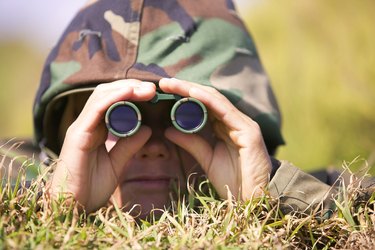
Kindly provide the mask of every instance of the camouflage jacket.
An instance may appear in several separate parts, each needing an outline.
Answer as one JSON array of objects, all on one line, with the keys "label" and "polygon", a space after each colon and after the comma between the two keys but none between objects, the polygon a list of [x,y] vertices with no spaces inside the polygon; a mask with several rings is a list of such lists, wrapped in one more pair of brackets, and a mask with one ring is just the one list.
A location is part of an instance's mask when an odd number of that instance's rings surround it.
[{"label": "camouflage jacket", "polygon": [[[38,153],[50,152],[55,158],[59,153],[63,140],[59,135],[62,117],[69,104],[69,95],[92,91],[96,85],[121,79],[134,78],[146,81],[158,82],[162,77],[174,77],[214,87],[222,93],[240,110],[259,124],[269,153],[273,155],[277,147],[284,143],[281,133],[281,118],[278,106],[267,76],[262,66],[252,38],[237,13],[231,0],[205,0],[194,1],[188,0],[91,0],[76,15],[66,29],[49,55],[44,66],[39,89],[36,95],[33,111],[35,134],[33,148],[27,143],[17,148],[18,153],[8,149],[12,143],[8,143],[0,149],[3,155],[25,154],[36,157]],[[302,210],[325,199],[329,193],[330,186],[299,170],[288,163],[275,160],[269,188],[272,196],[279,197],[287,206]]]}]

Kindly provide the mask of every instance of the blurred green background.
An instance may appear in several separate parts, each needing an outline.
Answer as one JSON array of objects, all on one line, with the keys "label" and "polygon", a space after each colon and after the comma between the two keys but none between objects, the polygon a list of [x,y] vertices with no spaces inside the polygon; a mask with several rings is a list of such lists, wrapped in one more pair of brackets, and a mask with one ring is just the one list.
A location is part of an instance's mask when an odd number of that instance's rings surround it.
[{"label": "blurred green background", "polygon": [[[358,156],[360,160],[359,165],[365,164],[365,160],[373,167],[375,159],[375,46],[375,14],[375,0],[348,1],[344,0],[317,1],[300,0],[296,1],[286,0],[282,1],[269,0],[265,1],[255,1],[246,8],[238,6],[255,41],[262,61],[269,75],[283,115],[283,132],[287,145],[280,148],[277,158],[285,159],[306,170],[316,169],[331,166],[340,167],[344,161],[351,161]],[[0,123],[0,137],[27,137],[32,135],[32,104],[47,50],[38,50],[23,41],[9,41],[0,43],[0,80],[1,84],[0,95],[1,114]],[[375,174],[374,168],[370,171]]]}]

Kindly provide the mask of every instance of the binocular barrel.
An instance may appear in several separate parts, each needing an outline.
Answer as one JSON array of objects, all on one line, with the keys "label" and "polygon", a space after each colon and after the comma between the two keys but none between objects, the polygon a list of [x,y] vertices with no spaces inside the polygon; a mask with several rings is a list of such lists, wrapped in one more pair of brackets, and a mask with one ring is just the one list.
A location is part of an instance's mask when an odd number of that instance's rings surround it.
[{"label": "binocular barrel", "polygon": [[[176,101],[171,109],[170,116],[172,124],[179,130],[185,133],[195,133],[204,127],[207,120],[207,110],[203,103],[194,98],[186,97],[187,98],[182,98]],[[119,101],[110,106],[106,113],[105,118],[106,125],[109,131],[116,136],[121,137],[125,137],[130,136],[137,132],[141,124],[142,118],[140,110],[134,103],[126,101]]]}]

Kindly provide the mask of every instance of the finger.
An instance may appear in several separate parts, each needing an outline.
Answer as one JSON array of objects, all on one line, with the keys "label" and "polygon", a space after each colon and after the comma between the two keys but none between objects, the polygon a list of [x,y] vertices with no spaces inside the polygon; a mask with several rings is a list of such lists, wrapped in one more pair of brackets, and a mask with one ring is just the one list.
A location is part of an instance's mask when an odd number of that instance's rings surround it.
[{"label": "finger", "polygon": [[150,100],[155,94],[155,84],[148,82],[142,82],[135,80],[123,80],[110,83],[98,85],[88,100],[77,120],[83,130],[90,132],[94,131],[102,120],[106,111],[113,103],[123,100],[132,100],[136,101],[145,100],[143,101]]},{"label": "finger", "polygon": [[109,154],[113,168],[115,172],[116,176],[120,176],[125,169],[126,164],[133,156],[136,153],[141,149],[151,136],[151,129],[146,126],[141,126],[138,132],[131,136],[132,137],[121,138],[117,141],[116,145],[112,148]]},{"label": "finger", "polygon": [[190,96],[190,89],[194,87],[204,89],[212,94],[218,95],[216,96],[219,97],[220,93],[215,90],[214,88],[207,86],[191,82],[177,79],[173,78],[164,78],[159,81],[159,87],[165,92],[178,94],[182,96]]},{"label": "finger", "polygon": [[92,101],[95,102],[98,100],[106,99],[107,95],[112,94],[115,96],[122,96],[122,91],[128,89],[126,88],[131,88],[135,90],[133,95],[130,100],[138,101],[139,99],[144,100],[150,99],[154,96],[148,96],[151,88],[151,90],[156,88],[155,84],[151,82],[144,82],[134,79],[126,79],[124,80],[120,80],[108,83],[100,84],[96,87],[94,91],[90,97],[88,103]]},{"label": "finger", "polygon": [[185,150],[195,158],[195,159],[206,173],[207,173],[211,164],[213,153],[212,147],[207,141],[197,134],[186,134],[179,131],[174,128],[168,128],[165,132],[166,138],[177,145]]}]

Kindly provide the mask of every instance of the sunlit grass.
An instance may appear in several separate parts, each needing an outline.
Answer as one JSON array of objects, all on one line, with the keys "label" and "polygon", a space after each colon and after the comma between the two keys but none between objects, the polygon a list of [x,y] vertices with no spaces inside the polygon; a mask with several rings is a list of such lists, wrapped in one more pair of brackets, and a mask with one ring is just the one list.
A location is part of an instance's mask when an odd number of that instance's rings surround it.
[{"label": "sunlit grass", "polygon": [[76,205],[63,199],[53,202],[49,199],[43,179],[47,174],[41,174],[39,178],[33,181],[30,187],[25,187],[25,179],[24,171],[20,171],[18,178],[14,181],[3,177],[0,187],[0,249],[39,249],[52,248],[75,249],[87,248],[142,249],[289,249],[336,249],[340,248],[353,249],[361,248],[370,249],[375,245],[375,194],[365,195],[366,190],[358,187],[358,183],[354,178],[335,200],[336,209],[330,218],[324,220],[318,211],[308,214],[300,213],[284,214],[280,209],[278,200],[267,195],[247,202],[238,202],[234,200],[218,200],[212,195],[203,195],[201,190],[210,186],[205,182],[196,191],[191,187],[188,195],[184,200],[176,201],[170,210],[163,210],[160,216],[146,221],[138,220],[114,205],[90,214],[78,213]]}]

